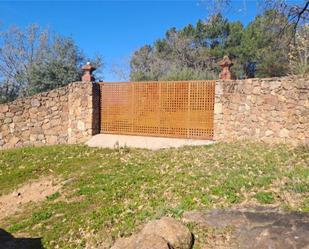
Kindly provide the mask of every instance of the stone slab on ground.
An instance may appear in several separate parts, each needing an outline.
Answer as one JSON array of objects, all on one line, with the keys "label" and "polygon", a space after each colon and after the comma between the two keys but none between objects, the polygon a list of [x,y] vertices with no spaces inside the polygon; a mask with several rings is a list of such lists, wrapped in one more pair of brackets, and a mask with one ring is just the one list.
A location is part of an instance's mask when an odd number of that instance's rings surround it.
[{"label": "stone slab on ground", "polygon": [[[309,213],[291,212],[283,212],[278,209],[274,208],[255,207],[250,209],[227,209],[223,210],[219,209],[215,209],[208,211],[197,211],[185,212],[183,215],[183,221],[187,223],[194,223],[199,226],[210,227],[216,229],[224,228],[229,226],[233,227],[233,236],[237,242],[233,247],[231,243],[219,248],[229,248],[234,249],[238,248],[245,249],[309,249]],[[204,248],[210,248],[209,245]],[[218,248],[215,245],[213,248]]]},{"label": "stone slab on ground", "polygon": [[185,139],[175,138],[156,137],[142,136],[121,135],[105,134],[99,134],[92,137],[86,144],[91,147],[112,148],[126,147],[143,148],[154,150],[173,147],[176,148],[184,146],[192,146],[205,145],[209,145],[214,143],[214,141],[208,140]]}]

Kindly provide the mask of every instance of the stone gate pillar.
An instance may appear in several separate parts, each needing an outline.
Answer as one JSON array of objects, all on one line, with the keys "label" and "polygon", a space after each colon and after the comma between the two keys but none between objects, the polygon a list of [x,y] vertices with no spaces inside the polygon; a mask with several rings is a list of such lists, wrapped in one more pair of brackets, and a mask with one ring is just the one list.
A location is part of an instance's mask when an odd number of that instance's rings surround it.
[{"label": "stone gate pillar", "polygon": [[79,143],[87,141],[92,136],[100,132],[100,96],[99,85],[95,81],[95,79],[92,73],[96,68],[94,67],[89,62],[82,67],[83,73],[81,82],[77,82],[70,84],[68,100],[69,117],[68,138],[68,143]]}]

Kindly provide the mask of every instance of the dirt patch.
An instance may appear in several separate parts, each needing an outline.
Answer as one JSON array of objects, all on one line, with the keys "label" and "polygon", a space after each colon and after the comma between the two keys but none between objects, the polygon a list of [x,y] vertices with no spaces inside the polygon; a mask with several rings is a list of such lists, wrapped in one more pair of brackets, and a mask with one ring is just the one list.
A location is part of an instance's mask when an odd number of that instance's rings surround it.
[{"label": "dirt patch", "polygon": [[46,197],[51,195],[56,192],[60,189],[62,185],[56,180],[51,177],[44,177],[36,181],[30,182],[17,189],[12,193],[6,195],[0,196],[0,220],[7,216],[11,215],[22,210],[22,207],[26,204],[32,202],[38,202],[43,201]]}]

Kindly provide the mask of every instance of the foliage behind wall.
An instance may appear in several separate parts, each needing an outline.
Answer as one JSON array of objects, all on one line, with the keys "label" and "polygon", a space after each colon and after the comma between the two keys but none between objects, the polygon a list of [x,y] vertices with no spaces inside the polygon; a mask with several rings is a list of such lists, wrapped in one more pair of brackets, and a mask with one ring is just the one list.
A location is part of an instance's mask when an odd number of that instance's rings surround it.
[{"label": "foliage behind wall", "polygon": [[[81,74],[81,65],[85,63],[88,59],[77,46],[74,40],[69,37],[64,37],[54,33],[46,29],[42,29],[37,25],[31,25],[24,30],[14,26],[0,33],[0,103],[11,101],[19,97],[28,96],[44,91],[48,91],[57,88],[61,87],[75,81],[79,81]],[[102,64],[102,60],[100,56],[95,57],[97,58],[92,58],[92,62],[99,68]]]},{"label": "foliage behind wall", "polygon": [[[167,31],[165,37],[157,40],[151,45],[146,45],[134,52],[130,62],[131,70],[130,76],[132,81],[151,80],[161,80],[168,79],[172,80],[183,79],[212,79],[217,78],[220,70],[217,64],[224,55],[228,55],[234,62],[232,69],[237,78],[266,77],[284,76],[290,73],[289,53],[291,49],[290,45],[293,41],[293,25],[289,24],[287,16],[274,10],[270,10],[258,16],[250,23],[245,28],[240,21],[232,22],[225,18],[220,14],[213,15],[208,21],[204,22],[200,20],[194,25],[190,24],[179,30],[172,28]],[[303,32],[300,28],[298,32]]]}]

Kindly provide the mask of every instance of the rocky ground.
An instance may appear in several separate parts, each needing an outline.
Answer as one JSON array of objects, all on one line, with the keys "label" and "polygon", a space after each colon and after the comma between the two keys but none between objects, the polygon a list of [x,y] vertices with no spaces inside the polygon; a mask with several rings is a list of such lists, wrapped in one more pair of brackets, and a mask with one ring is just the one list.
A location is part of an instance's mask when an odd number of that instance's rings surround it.
[{"label": "rocky ground", "polygon": [[[275,208],[256,206],[257,207],[238,209],[214,209],[206,211],[191,211],[183,213],[183,222],[186,224],[193,224],[201,229],[206,228],[212,228],[213,235],[204,235],[207,237],[213,236],[213,239],[207,241],[202,248],[206,249],[210,248],[221,249],[309,249],[309,214],[296,212],[283,212]],[[189,249],[193,248],[195,235],[184,225],[180,222],[170,217],[164,217],[159,220],[152,221],[144,226],[140,232],[127,238],[119,238],[111,249]],[[224,236],[216,236],[216,229],[225,229],[228,228],[229,233]]]},{"label": "rocky ground", "polygon": [[244,249],[309,249],[309,213],[289,212],[283,212],[279,209],[259,206],[249,208],[229,209],[222,210],[220,209],[215,209],[208,211],[197,211],[185,212],[183,215],[183,221],[187,223],[193,223],[200,227],[210,227],[213,229],[231,228],[230,236],[220,245],[218,246],[219,240],[213,240],[209,243],[205,245],[204,249],[208,248],[233,249],[239,248]]}]

